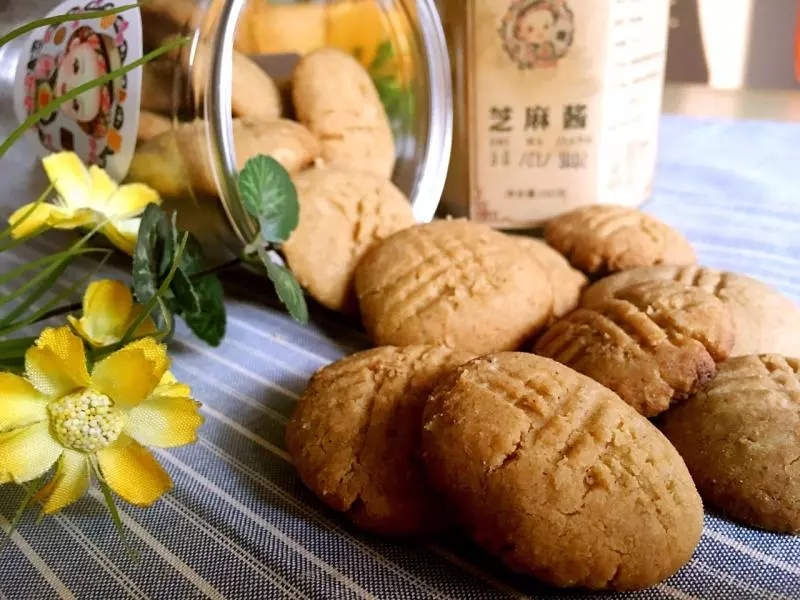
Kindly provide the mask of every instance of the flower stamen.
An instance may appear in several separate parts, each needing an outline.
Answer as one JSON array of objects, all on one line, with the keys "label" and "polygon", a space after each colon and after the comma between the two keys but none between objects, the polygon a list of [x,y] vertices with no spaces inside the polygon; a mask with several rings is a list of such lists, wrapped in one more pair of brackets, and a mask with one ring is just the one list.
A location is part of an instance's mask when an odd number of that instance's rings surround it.
[{"label": "flower stamen", "polygon": [[117,440],[125,425],[125,415],[114,408],[113,402],[108,396],[89,389],[85,389],[63,397],[49,405],[50,423],[53,434],[62,445],[77,451],[89,453],[97,452]]}]

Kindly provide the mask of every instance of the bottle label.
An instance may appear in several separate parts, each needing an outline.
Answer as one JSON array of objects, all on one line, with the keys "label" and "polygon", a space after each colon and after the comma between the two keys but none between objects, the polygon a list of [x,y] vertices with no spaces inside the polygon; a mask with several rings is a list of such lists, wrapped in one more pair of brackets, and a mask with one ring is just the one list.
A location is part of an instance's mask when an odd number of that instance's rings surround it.
[{"label": "bottle label", "polygon": [[669,0],[513,0],[509,2],[474,0],[467,3],[467,65],[470,138],[470,217],[500,227],[533,227],[560,213],[582,205],[603,202],[637,205],[646,199],[653,170],[664,70]]},{"label": "bottle label", "polygon": [[[142,28],[139,8],[134,8],[115,15],[71,21],[34,30],[27,40],[17,68],[14,95],[14,106],[17,117],[22,122],[77,87],[142,57]],[[76,152],[86,163],[99,165],[118,180],[124,179],[135,151],[140,105],[141,69],[136,69],[101,86],[88,90],[37,121],[26,134],[41,155],[64,150]],[[129,0],[95,0],[78,2],[71,0],[56,6],[47,16],[103,10],[129,4]]]}]

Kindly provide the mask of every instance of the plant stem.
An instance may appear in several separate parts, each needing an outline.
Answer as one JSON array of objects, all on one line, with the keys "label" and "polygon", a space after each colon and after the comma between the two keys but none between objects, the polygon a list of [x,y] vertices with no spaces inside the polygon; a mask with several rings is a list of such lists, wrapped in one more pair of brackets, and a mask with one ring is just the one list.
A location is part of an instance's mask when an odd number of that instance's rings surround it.
[{"label": "plant stem", "polygon": [[242,263],[242,258],[235,258],[211,268],[205,270],[195,274],[190,277],[191,281],[196,281],[210,275],[213,275],[221,272],[227,269],[235,267]]},{"label": "plant stem", "polygon": [[23,25],[0,37],[0,47],[16,38],[40,27],[74,21],[99,18],[124,12],[143,5],[149,3],[150,0],[145,0],[142,2],[126,5],[107,10],[87,11],[76,13],[56,15],[31,21]]},{"label": "plant stem", "polygon": [[108,74],[81,85],[54,100],[49,104],[28,117],[19,127],[12,132],[0,146],[0,158],[4,155],[7,151],[30,127],[62,106],[85,92],[109,82],[157,58],[190,41],[190,37],[182,36],[151,52],[139,59]]},{"label": "plant stem", "polygon": [[45,313],[36,319],[34,322],[39,322],[47,320],[51,318],[74,312],[82,308],[82,302],[76,302],[71,304],[55,308]]}]

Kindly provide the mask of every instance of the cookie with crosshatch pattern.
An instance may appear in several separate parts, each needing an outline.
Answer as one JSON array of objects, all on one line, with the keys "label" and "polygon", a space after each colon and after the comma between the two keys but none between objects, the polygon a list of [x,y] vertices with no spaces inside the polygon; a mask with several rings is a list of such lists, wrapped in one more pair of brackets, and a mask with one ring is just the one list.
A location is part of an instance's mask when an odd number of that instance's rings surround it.
[{"label": "cookie with crosshatch pattern", "polygon": [[684,462],[666,438],[651,424],[607,388],[551,360],[524,353],[501,353],[479,357],[455,369],[435,387],[425,408],[421,446],[429,482],[442,494],[460,523],[480,545],[518,571],[528,573],[554,585],[623,590],[649,587],[669,576],[690,559],[703,530],[703,506]]},{"label": "cookie with crosshatch pattern", "polygon": [[612,296],[587,308],[578,309],[552,326],[536,344],[535,352],[556,360],[596,380],[609,388],[645,416],[652,417],[666,410],[675,402],[685,399],[713,376],[717,362],[727,359],[734,342],[734,326],[730,312],[720,300],[705,291],[672,281],[654,280],[627,286],[615,291]]},{"label": "cookie with crosshatch pattern", "polygon": [[704,500],[727,516],[750,525],[777,532],[800,533],[800,360],[774,355],[735,357],[721,364],[716,376],[702,391],[664,416],[662,430],[682,455]]},{"label": "cookie with crosshatch pattern", "polygon": [[613,295],[615,291],[630,284],[652,280],[672,280],[709,292],[721,300],[731,311],[737,336],[730,356],[772,353],[800,357],[800,307],[789,298],[762,282],[744,275],[697,266],[661,266],[636,269],[615,274],[600,280],[585,291],[581,299],[581,306],[589,308]]},{"label": "cookie with crosshatch pattern", "polygon": [[282,248],[290,267],[298,280],[315,299],[328,308],[347,313],[357,313],[358,305],[353,286],[353,274],[358,262],[371,246],[392,234],[414,224],[413,212],[407,197],[392,183],[371,173],[329,167],[308,169],[293,176],[300,206],[299,225]]},{"label": "cookie with crosshatch pattern", "polygon": [[588,274],[609,273],[640,267],[658,265],[690,265],[697,262],[694,249],[682,234],[666,224],[640,211],[626,207],[610,205],[595,205],[580,208],[552,219],[545,227],[545,238],[549,244],[567,257],[573,266]]},{"label": "cookie with crosshatch pattern", "polygon": [[476,353],[517,349],[533,337],[549,320],[553,305],[553,294],[550,281],[531,252],[522,251],[517,241],[486,226],[463,220],[441,220],[407,229],[391,236],[371,249],[364,257],[356,270],[355,284],[364,325],[376,344],[410,345],[415,344],[441,344]]},{"label": "cookie with crosshatch pattern", "polygon": [[322,369],[313,376],[286,428],[286,444],[295,466],[304,483],[332,508],[345,512],[359,527],[388,535],[427,535],[440,530],[448,521],[427,484],[418,457],[418,444],[422,412],[430,388],[449,370],[470,359],[471,355],[442,347],[418,346],[405,348],[379,347],[352,355]]}]

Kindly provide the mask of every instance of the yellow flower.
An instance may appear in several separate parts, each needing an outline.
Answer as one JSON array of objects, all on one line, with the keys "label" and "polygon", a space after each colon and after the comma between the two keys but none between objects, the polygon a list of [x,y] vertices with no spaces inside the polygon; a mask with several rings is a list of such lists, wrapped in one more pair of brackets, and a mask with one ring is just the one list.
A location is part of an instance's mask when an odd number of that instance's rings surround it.
[{"label": "yellow flower", "polygon": [[41,203],[22,221],[23,216],[30,212],[33,206],[28,204],[15,211],[9,219],[15,237],[22,237],[41,227],[49,227],[61,229],[71,229],[105,223],[100,230],[114,245],[129,254],[134,251],[140,220],[139,216],[150,203],[160,204],[161,200],[156,191],[143,184],[135,183],[120,186],[111,179],[105,171],[94,165],[87,168],[74,152],[59,152],[43,159],[43,166],[58,195],[53,204]]},{"label": "yellow flower", "polygon": [[144,446],[173,447],[193,443],[203,419],[188,387],[169,378],[170,383],[161,383],[170,365],[166,349],[150,337],[139,340],[97,362],[89,374],[83,342],[66,327],[45,329],[25,356],[25,377],[0,372],[0,483],[30,481],[41,476],[57,463],[55,475],[37,495],[45,514],[55,513],[80,498],[89,486],[93,464],[105,481],[124,500],[138,506],[149,506],[172,487],[171,478]]},{"label": "yellow flower", "polygon": [[[71,315],[66,318],[77,333],[94,347],[102,347],[119,342],[127,330],[139,317],[144,309],[141,305],[134,303],[133,296],[128,286],[121,282],[113,280],[100,280],[91,282],[86,290],[83,300],[83,313],[80,319]],[[152,319],[148,317],[142,322],[134,333],[135,338],[155,333],[157,329]]]}]

